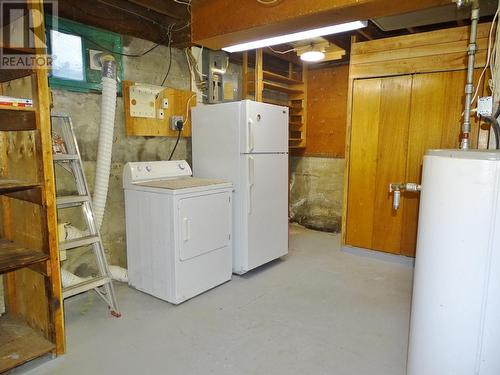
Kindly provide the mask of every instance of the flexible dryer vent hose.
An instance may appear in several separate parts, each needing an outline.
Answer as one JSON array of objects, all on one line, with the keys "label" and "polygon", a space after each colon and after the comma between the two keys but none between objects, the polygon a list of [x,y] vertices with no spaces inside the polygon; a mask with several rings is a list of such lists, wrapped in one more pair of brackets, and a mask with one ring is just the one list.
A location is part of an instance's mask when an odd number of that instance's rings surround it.
[{"label": "flexible dryer vent hose", "polygon": [[104,55],[99,58],[102,64],[102,97],[101,120],[100,126],[97,156],[93,202],[94,211],[97,228],[100,230],[103,220],[109,184],[113,139],[116,104],[117,89],[116,72],[116,64],[112,55]]}]

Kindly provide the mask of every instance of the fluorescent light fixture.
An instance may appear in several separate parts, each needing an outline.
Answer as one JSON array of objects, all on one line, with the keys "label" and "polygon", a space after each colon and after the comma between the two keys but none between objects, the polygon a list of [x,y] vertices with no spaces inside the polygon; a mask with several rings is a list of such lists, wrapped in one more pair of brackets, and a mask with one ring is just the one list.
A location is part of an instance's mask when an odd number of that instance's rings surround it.
[{"label": "fluorescent light fixture", "polygon": [[311,51],[307,51],[300,55],[300,59],[307,62],[315,62],[323,60],[325,57],[325,53],[320,51],[313,50]]},{"label": "fluorescent light fixture", "polygon": [[320,28],[289,34],[268,38],[250,42],[229,46],[221,49],[230,53],[243,51],[292,42],[302,40],[349,31],[366,27],[367,25],[367,21],[355,21],[352,22],[328,26]]}]

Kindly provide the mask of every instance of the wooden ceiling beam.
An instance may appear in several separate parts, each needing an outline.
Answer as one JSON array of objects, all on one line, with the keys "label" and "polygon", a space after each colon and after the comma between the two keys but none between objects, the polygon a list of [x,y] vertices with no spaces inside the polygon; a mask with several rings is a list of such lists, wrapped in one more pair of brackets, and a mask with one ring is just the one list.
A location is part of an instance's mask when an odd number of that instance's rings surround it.
[{"label": "wooden ceiling beam", "polygon": [[169,17],[178,20],[188,20],[190,16],[186,5],[181,4],[177,3],[172,0],[168,1],[164,0],[128,0],[135,4],[146,8]]},{"label": "wooden ceiling beam", "polygon": [[[59,16],[78,22],[100,28],[112,31],[120,34],[133,36],[139,38],[166,45],[168,44],[168,39],[166,33],[168,26],[171,22],[177,21],[131,3],[119,0],[88,0],[84,1],[76,0],[65,0],[59,2],[58,7]],[[172,46],[179,47],[190,45],[190,30],[189,27],[173,33],[173,37]]]},{"label": "wooden ceiling beam", "polygon": [[236,6],[233,0],[194,0],[192,7],[192,42],[215,50],[231,45],[263,38],[315,28],[327,25],[399,14],[440,5],[448,5],[450,0],[430,0],[408,1],[380,0],[300,0],[279,2],[273,7],[263,6],[254,0],[239,0]]}]

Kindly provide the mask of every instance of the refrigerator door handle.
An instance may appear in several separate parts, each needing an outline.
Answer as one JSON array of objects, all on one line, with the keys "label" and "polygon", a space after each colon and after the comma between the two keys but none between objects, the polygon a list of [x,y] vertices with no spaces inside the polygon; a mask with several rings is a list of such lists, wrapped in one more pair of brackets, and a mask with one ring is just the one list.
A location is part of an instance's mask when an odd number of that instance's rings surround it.
[{"label": "refrigerator door handle", "polygon": [[253,121],[252,119],[248,119],[247,133],[247,137],[248,147],[249,152],[253,151],[255,146],[253,123]]},{"label": "refrigerator door handle", "polygon": [[248,162],[248,174],[249,172],[248,181],[249,181],[248,188],[248,214],[250,215],[252,212],[252,198],[254,183],[254,157],[250,156],[249,155]]}]

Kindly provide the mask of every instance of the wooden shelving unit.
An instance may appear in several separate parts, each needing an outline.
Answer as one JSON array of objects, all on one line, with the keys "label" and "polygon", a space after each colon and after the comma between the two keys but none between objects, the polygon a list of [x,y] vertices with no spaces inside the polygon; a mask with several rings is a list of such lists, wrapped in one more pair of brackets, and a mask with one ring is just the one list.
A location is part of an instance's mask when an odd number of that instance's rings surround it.
[{"label": "wooden shelving unit", "polygon": [[307,102],[307,70],[305,65],[301,66],[299,72],[290,62],[288,77],[271,71],[263,70],[263,55],[262,50],[256,50],[256,62],[253,71],[249,71],[248,66],[248,54],[245,52],[243,56],[243,73],[244,77],[243,90],[243,98],[248,98],[253,96],[254,100],[289,107],[289,148],[304,148],[306,145],[306,138],[307,118],[306,114]]},{"label": "wooden shelving unit", "polygon": [[[50,353],[56,356],[65,352],[63,313],[57,231],[50,117],[50,100],[47,71],[44,67],[35,69],[0,69],[1,91],[3,95],[26,97],[26,87],[31,87],[32,108],[0,105],[0,274],[4,277],[6,314],[0,318],[0,373],[8,371],[33,359]],[[41,47],[45,37],[42,0],[31,0],[27,5],[35,25],[42,25],[34,28],[36,49],[30,49],[14,52],[43,54]],[[16,93],[16,87],[22,87],[23,93]],[[14,80],[21,80],[22,84],[12,84]],[[4,53],[11,51],[5,48]]]}]

